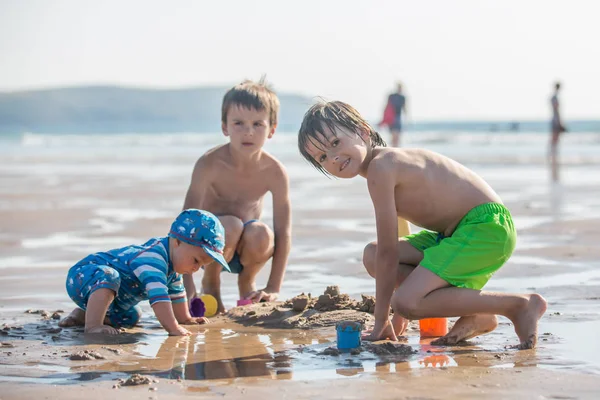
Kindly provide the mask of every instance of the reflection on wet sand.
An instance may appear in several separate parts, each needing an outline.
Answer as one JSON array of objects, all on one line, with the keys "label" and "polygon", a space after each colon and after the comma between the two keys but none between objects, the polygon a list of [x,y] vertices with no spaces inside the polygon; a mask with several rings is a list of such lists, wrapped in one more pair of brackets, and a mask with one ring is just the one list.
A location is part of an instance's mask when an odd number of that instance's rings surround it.
[{"label": "reflection on wet sand", "polygon": [[[274,351],[272,345],[283,344],[283,338],[275,336],[248,334],[230,334],[231,331],[219,329],[217,330],[208,330],[203,337],[199,336],[195,342],[186,338],[177,342],[176,347],[184,347],[179,353],[179,359],[173,361],[173,367],[169,372],[169,378],[192,380],[217,379],[231,379],[241,377],[264,377],[282,379],[291,379],[291,368],[290,357],[283,351]],[[160,352],[171,352],[168,345],[162,345],[158,357],[160,357]]]},{"label": "reflection on wet sand", "polygon": [[[153,328],[157,324],[144,322],[140,327],[118,337],[123,340],[115,341],[113,337],[105,337],[106,343],[98,336],[91,345],[83,335],[62,335],[59,342],[67,355],[83,344],[92,347],[108,360],[81,361],[74,365],[71,361],[55,359],[56,365],[46,364],[49,373],[30,378],[32,382],[73,383],[83,381],[110,380],[135,373],[179,381],[206,381],[219,380],[230,383],[239,378],[258,378],[262,380],[304,380],[309,381],[374,374],[383,378],[388,374],[420,375],[423,369],[441,369],[461,367],[514,368],[535,366],[561,361],[548,358],[548,354],[542,350],[542,356],[538,356],[539,350],[517,351],[506,346],[506,336],[511,327],[507,324],[501,324],[497,331],[485,336],[485,342],[475,340],[451,347],[431,346],[432,338],[420,340],[414,325],[409,328],[410,333],[401,339],[404,345],[378,342],[381,346],[374,350],[372,345],[363,345],[359,354],[343,353],[332,355],[324,350],[335,345],[335,327],[306,330],[284,330],[247,327],[228,322],[221,322],[195,328],[191,337],[170,337]],[[551,341],[560,340],[550,334],[543,334]],[[28,376],[32,374],[24,370],[17,375]]]},{"label": "reflection on wet sand", "polygon": [[[568,349],[569,345],[563,345],[561,337],[568,333],[568,328],[558,336],[548,332],[559,329],[554,325],[541,334],[542,349],[520,352],[507,347],[511,342],[508,338],[513,326],[503,321],[497,330],[479,339],[451,347],[431,346],[432,338],[420,340],[416,323],[411,324],[408,335],[399,339],[414,351],[387,352],[396,346],[382,346],[382,351],[371,352],[368,345],[363,346],[360,354],[325,355],[324,349],[335,346],[335,327],[305,330],[291,329],[268,329],[257,327],[247,327],[223,320],[204,326],[193,327],[194,335],[182,338],[166,336],[154,320],[147,318],[139,326],[121,335],[113,336],[99,335],[95,336],[83,335],[80,328],[64,329],[52,338],[53,346],[61,346],[60,355],[46,361],[50,375],[42,374],[44,379],[54,379],[64,382],[113,379],[127,373],[140,373],[165,378],[193,381],[208,380],[233,380],[237,378],[258,377],[266,379],[315,380],[326,378],[342,378],[355,375],[402,372],[416,373],[418,369],[458,367],[528,367],[540,365],[552,365],[561,367],[565,362],[557,357],[564,355],[556,349]],[[48,334],[45,332],[53,326],[51,321],[39,321],[28,313],[31,322],[24,324],[13,333],[29,343],[23,343],[23,350],[46,355]],[[106,360],[72,362],[68,360],[68,355],[77,351],[82,346],[100,353]],[[21,353],[19,340],[6,344],[17,357]],[[566,318],[553,314],[556,323],[563,327]],[[598,332],[592,320],[586,332]],[[554,353],[544,350],[546,344],[553,346]],[[38,349],[32,349],[30,344],[39,341]],[[11,329],[7,334],[8,339],[13,334]],[[23,376],[31,375],[24,369]],[[32,360],[30,355],[22,359]]]},{"label": "reflection on wet sand", "polygon": [[[326,376],[331,377],[333,370],[338,377],[358,375],[367,372],[390,372],[429,367],[442,367],[459,365],[448,353],[452,349],[428,345],[430,340],[418,342],[418,337],[411,337],[409,341],[417,353],[378,356],[365,350],[358,355],[343,353],[338,356],[328,356],[321,354],[326,347],[335,346],[333,329],[326,329],[307,331],[279,330],[268,331],[255,328],[222,328],[214,326],[189,337],[146,336],[145,341],[134,345],[134,358],[108,362],[92,366],[78,366],[70,370],[91,379],[99,377],[98,373],[135,373],[148,374],[164,378],[190,381],[258,377],[269,379],[319,379]],[[468,354],[477,351],[477,347],[470,347]]]},{"label": "reflection on wet sand", "polygon": [[261,377],[269,379],[292,379],[292,353],[297,353],[296,349],[300,346],[318,345],[330,341],[319,333],[310,334],[300,331],[266,331],[258,329],[246,329],[242,327],[238,330],[220,328],[215,326],[188,337],[176,337],[160,336],[154,340],[149,336],[135,346],[134,352],[143,357],[136,357],[130,361],[124,359],[83,368],[105,371],[150,374],[165,378],[184,380],[199,380],[230,379],[246,377]]}]

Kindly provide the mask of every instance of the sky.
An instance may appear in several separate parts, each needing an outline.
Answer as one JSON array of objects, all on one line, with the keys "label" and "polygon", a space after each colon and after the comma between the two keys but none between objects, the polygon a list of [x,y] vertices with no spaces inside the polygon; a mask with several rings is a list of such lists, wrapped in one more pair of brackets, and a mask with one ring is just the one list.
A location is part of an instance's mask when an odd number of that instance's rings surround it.
[{"label": "sky", "polygon": [[549,100],[554,80],[562,81],[561,107],[565,119],[600,119],[600,53],[598,49],[600,1],[506,0],[314,1],[260,1],[54,0],[0,0],[0,91],[98,84],[161,88],[209,85],[233,85],[245,79],[258,79],[265,73],[275,90],[349,102],[368,118],[376,118],[382,114],[387,96],[398,80],[404,84],[410,120],[516,119],[544,119],[550,116]]}]

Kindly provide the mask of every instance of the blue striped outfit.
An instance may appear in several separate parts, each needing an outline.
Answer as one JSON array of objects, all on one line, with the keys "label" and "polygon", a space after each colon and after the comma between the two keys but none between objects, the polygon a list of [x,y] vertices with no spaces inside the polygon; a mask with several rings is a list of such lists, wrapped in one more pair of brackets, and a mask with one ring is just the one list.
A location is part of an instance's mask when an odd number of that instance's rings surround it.
[{"label": "blue striped outfit", "polygon": [[141,317],[141,310],[137,304],[148,299],[151,306],[159,302],[179,303],[187,301],[181,275],[176,273],[173,269],[169,254],[169,237],[164,237],[153,238],[141,245],[132,245],[104,252],[95,253],[86,257],[73,266],[68,272],[66,284],[67,291],[72,300],[85,311],[90,294],[97,290],[105,287],[116,292],[115,300],[110,304],[107,314],[112,326],[133,327]]}]

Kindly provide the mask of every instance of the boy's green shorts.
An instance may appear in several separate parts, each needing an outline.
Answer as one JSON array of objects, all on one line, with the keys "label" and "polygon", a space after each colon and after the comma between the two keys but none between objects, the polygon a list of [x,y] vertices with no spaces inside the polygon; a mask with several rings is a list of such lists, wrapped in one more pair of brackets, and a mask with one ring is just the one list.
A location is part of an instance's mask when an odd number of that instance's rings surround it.
[{"label": "boy's green shorts", "polygon": [[447,237],[440,233],[425,230],[405,237],[412,246],[424,253],[424,257],[420,265],[436,274],[453,286],[481,290],[491,277],[510,257],[515,247],[517,235],[510,213],[506,207],[497,203],[487,203],[478,206],[469,211],[460,222],[451,236]]}]

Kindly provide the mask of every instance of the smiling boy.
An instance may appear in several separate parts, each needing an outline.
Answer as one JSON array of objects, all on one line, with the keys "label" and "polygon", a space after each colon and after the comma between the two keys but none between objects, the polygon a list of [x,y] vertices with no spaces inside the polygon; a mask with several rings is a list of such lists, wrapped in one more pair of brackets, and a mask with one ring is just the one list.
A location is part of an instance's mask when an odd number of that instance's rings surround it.
[{"label": "smiling boy", "polygon": [[[274,157],[262,149],[265,142],[274,136],[278,121],[279,101],[275,93],[262,80],[259,82],[245,81],[229,90],[224,97],[222,107],[222,133],[229,138],[229,143],[218,146],[206,152],[196,163],[184,204],[184,208],[192,207],[205,209],[217,215],[225,227],[226,243],[224,254],[231,268],[231,272],[238,274],[239,297],[255,301],[276,301],[282,284],[291,244],[291,212],[288,175],[283,165]],[[211,294],[218,300],[218,312],[226,311],[221,298],[220,277],[222,266],[214,262],[203,266],[202,293]],[[263,209],[264,196],[269,192],[273,195],[273,230],[260,219]],[[271,272],[265,286],[257,291],[255,280],[257,274],[270,258],[272,258]],[[184,284],[190,300],[197,294],[192,275],[184,275]]]},{"label": "smiling boy", "polygon": [[[406,327],[406,320],[439,317],[461,317],[440,344],[451,344],[493,330],[497,324],[495,315],[502,315],[510,319],[520,340],[520,348],[531,348],[536,346],[538,321],[546,310],[546,301],[539,294],[511,294],[486,292],[481,290],[494,273],[508,260],[516,245],[516,232],[510,213],[494,190],[478,175],[461,164],[442,155],[428,150],[388,148],[380,136],[352,106],[338,101],[316,104],[307,111],[299,132],[298,143],[301,154],[321,172],[341,178],[365,177],[375,211],[377,241],[365,246],[363,261],[367,272],[376,279],[375,325],[367,340],[396,339]],[[398,217],[424,228],[421,232],[397,239]],[[394,318],[389,322],[390,304],[394,311]]]}]

